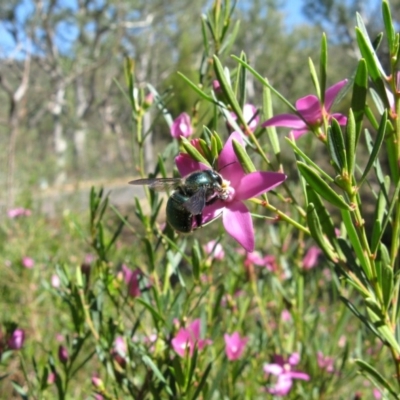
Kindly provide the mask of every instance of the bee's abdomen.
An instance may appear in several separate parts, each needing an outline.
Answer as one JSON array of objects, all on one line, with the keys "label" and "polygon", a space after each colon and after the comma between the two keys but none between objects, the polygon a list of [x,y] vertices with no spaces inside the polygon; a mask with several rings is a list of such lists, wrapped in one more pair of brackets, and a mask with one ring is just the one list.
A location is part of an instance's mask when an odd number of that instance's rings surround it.
[{"label": "bee's abdomen", "polygon": [[193,228],[193,216],[183,205],[189,198],[188,196],[176,190],[169,198],[167,202],[166,210],[167,222],[171,225],[173,229],[180,232],[187,233],[191,232]]}]

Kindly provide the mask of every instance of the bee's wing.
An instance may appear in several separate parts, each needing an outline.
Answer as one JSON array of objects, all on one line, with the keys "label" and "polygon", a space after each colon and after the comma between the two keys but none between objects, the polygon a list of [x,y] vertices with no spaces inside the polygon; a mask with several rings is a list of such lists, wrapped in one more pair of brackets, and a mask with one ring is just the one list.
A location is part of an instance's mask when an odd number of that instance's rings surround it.
[{"label": "bee's wing", "polygon": [[184,208],[194,215],[196,215],[201,214],[206,204],[206,190],[204,187],[200,187],[198,191],[197,191],[186,201],[182,204]]},{"label": "bee's wing", "polygon": [[130,181],[129,184],[136,185],[148,185],[152,190],[157,191],[166,191],[171,190],[177,188],[181,183],[182,185],[182,179],[180,178],[155,178],[153,179],[141,179]]}]

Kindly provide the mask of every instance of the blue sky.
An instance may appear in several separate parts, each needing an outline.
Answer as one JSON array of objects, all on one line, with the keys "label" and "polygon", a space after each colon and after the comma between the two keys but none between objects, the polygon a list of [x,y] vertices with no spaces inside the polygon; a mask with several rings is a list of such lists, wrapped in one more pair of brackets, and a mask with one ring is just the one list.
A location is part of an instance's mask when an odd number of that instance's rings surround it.
[{"label": "blue sky", "polygon": [[[287,25],[289,28],[301,23],[306,22],[301,12],[302,0],[287,0],[283,2],[284,4],[283,11],[287,14]],[[13,49],[14,45],[13,41],[4,27],[0,23],[0,57],[10,53]],[[23,19],[32,9],[32,4],[31,0],[23,0],[24,5],[17,9],[17,19]],[[63,35],[66,35],[65,39],[68,39],[68,34],[71,33],[66,25],[63,30]],[[364,4],[377,4],[377,0],[365,0]],[[64,4],[71,3],[71,0],[63,0]],[[239,0],[239,3],[246,0]],[[74,0],[72,0],[73,4]]]}]

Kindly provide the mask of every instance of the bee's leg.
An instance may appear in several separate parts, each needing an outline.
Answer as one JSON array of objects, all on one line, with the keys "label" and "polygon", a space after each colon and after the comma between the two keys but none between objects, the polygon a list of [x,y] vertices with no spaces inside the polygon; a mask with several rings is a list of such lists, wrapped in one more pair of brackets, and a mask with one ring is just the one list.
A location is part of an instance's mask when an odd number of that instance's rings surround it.
[{"label": "bee's leg", "polygon": [[202,225],[202,213],[198,214],[194,216],[196,221],[197,228],[201,227]]}]

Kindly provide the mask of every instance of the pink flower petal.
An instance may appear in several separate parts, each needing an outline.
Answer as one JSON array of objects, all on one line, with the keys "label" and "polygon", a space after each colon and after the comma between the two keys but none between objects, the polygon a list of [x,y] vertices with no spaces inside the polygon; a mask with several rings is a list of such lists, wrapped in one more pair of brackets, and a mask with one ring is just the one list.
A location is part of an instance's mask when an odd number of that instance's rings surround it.
[{"label": "pink flower petal", "polygon": [[170,131],[172,137],[176,139],[178,139],[182,136],[184,137],[188,137],[192,134],[193,130],[191,125],[191,121],[190,117],[187,113],[183,112],[174,120],[171,126]]},{"label": "pink flower petal", "polygon": [[288,359],[288,363],[292,366],[297,365],[300,361],[300,357],[299,353],[295,352],[290,355]]},{"label": "pink flower petal", "polygon": [[191,333],[193,336],[194,341],[197,341],[200,337],[201,321],[200,319],[196,319],[189,325],[188,329]]},{"label": "pink flower petal", "polygon": [[347,124],[347,117],[340,113],[335,113],[330,116],[334,118],[338,121],[339,125],[343,126]]},{"label": "pink flower petal", "polygon": [[184,153],[180,153],[175,159],[176,167],[177,165],[178,170],[182,177],[184,177],[195,171],[211,169],[209,167],[199,162],[192,159],[189,155]]},{"label": "pink flower petal", "polygon": [[269,393],[280,396],[286,396],[289,392],[291,388],[293,383],[292,380],[289,375],[285,374],[280,374],[276,383],[273,387],[269,389]]},{"label": "pink flower petal", "polygon": [[308,126],[305,123],[299,116],[291,114],[281,114],[273,117],[266,121],[262,124],[262,127],[277,126],[285,127],[295,129],[304,129]]},{"label": "pink flower petal", "polygon": [[325,93],[325,108],[329,113],[330,108],[331,108],[334,101],[337,96],[342,88],[346,85],[347,81],[347,79],[345,79],[341,81],[328,88]]},{"label": "pink flower petal", "polygon": [[250,198],[255,197],[272,189],[279,185],[286,179],[286,175],[281,173],[256,171],[256,172],[251,173],[244,176],[239,183],[235,188],[235,200],[245,200]]},{"label": "pink flower petal", "polygon": [[255,243],[254,240],[254,233],[253,224],[250,213],[245,205],[239,201],[231,201],[228,205],[223,211],[223,223],[224,227],[228,234],[232,236],[246,251],[251,252],[254,250]]},{"label": "pink flower petal", "polygon": [[265,364],[263,367],[264,372],[268,374],[276,375],[277,376],[283,373],[283,368],[282,366],[277,364],[272,363],[270,364]]},{"label": "pink flower petal", "polygon": [[218,169],[225,179],[230,181],[231,186],[235,187],[240,180],[245,174],[237,158],[233,148],[232,140],[234,139],[238,142],[243,146],[244,144],[242,136],[237,132],[233,132],[229,137],[224,146],[219,156],[218,161]]},{"label": "pink flower petal", "polygon": [[294,130],[292,130],[291,133],[293,135],[294,139],[296,139],[304,135],[304,134],[309,132],[311,130],[308,127],[304,129]]},{"label": "pink flower petal", "polygon": [[291,375],[289,376],[293,379],[299,379],[303,380],[308,381],[310,380],[310,376],[307,374],[302,372],[296,371],[291,371],[287,373]]},{"label": "pink flower petal", "polygon": [[307,123],[311,125],[317,122],[322,119],[322,111],[320,103],[318,98],[314,95],[309,95],[304,97],[297,100],[296,103],[296,108],[302,116]]}]

